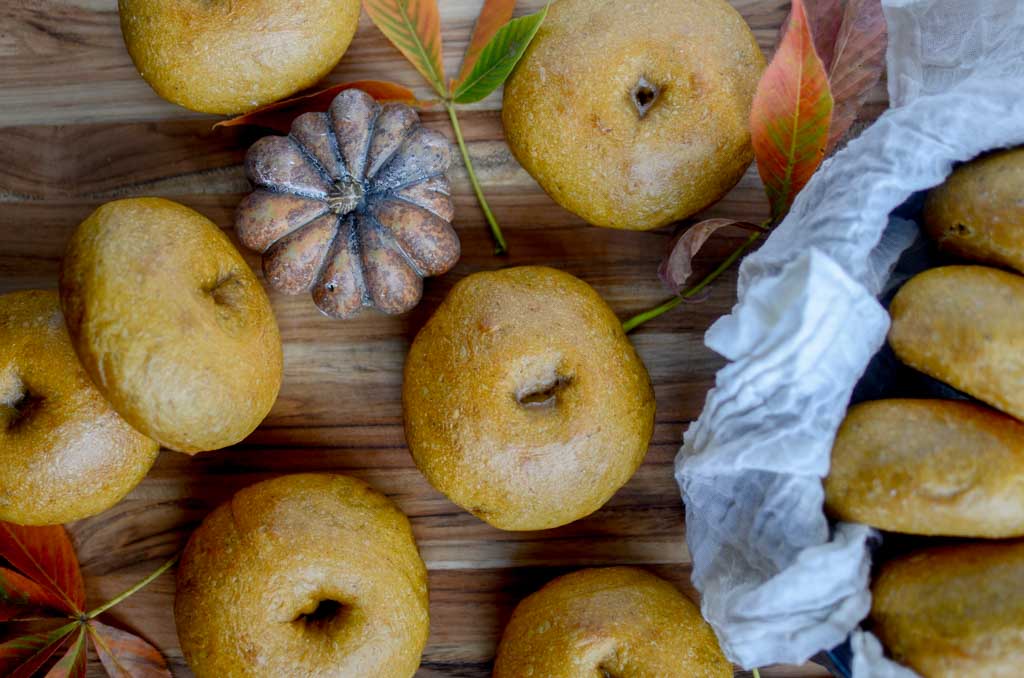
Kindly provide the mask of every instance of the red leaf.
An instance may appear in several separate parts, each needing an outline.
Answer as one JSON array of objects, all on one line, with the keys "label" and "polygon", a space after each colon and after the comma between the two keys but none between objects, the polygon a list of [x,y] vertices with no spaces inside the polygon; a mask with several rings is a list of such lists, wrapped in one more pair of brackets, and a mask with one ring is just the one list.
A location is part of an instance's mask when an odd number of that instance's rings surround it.
[{"label": "red leaf", "polygon": [[814,173],[823,158],[828,140],[833,103],[825,70],[816,52],[802,0],[794,0],[790,24],[776,53],[758,84],[751,112],[751,126],[752,142],[759,172],[771,205],[773,222],[778,222],[788,211],[795,197]]},{"label": "red leaf", "polygon": [[715,218],[702,221],[692,226],[675,238],[670,246],[670,252],[661,263],[658,270],[659,276],[665,285],[674,293],[679,294],[692,274],[692,261],[706,241],[717,231],[726,226],[738,226],[751,229],[760,230],[758,226],[745,222],[722,218]]},{"label": "red leaf", "polygon": [[434,88],[439,96],[445,96],[439,9],[436,0],[363,0],[364,7],[371,20]]},{"label": "red leaf", "polygon": [[[815,48],[827,72],[832,62],[836,39],[842,24],[843,17],[846,0],[812,0],[804,5],[813,38]],[[790,11],[780,28],[776,44],[780,44],[791,21],[792,15]]]},{"label": "red leaf", "polygon": [[76,621],[53,630],[22,636],[0,644],[0,674],[9,678],[29,678],[34,674],[62,647],[66,645],[72,631],[79,625]]},{"label": "red leaf", "polygon": [[53,610],[59,614],[64,611],[63,601],[46,589],[15,571],[0,567],[0,622],[16,619],[26,619],[41,616],[44,610]]},{"label": "red leaf", "polygon": [[273,103],[240,116],[216,123],[213,128],[248,125],[264,127],[287,134],[295,118],[306,112],[322,112],[327,110],[334,99],[341,91],[354,88],[361,89],[379,101],[396,101],[415,106],[423,105],[408,88],[390,82],[371,80],[364,80],[340,84],[318,91]]},{"label": "red leaf", "polygon": [[84,626],[80,626],[70,646],[63,657],[50,669],[44,678],[85,678],[87,658],[87,652],[85,630]]},{"label": "red leaf", "polygon": [[0,555],[22,574],[47,590],[59,599],[63,610],[72,614],[80,614],[85,602],[84,586],[76,555],[66,531],[62,526],[28,527],[0,522]]},{"label": "red leaf", "polygon": [[101,662],[110,678],[170,678],[171,674],[164,658],[158,650],[141,638],[131,633],[101,623],[94,620],[89,622],[89,630]]},{"label": "red leaf", "polygon": [[483,50],[500,28],[511,19],[517,0],[485,0],[484,4],[477,19],[471,38],[466,50],[458,77],[452,84],[450,89],[453,93],[457,86],[462,83],[471,71]]},{"label": "red leaf", "polygon": [[879,81],[884,68],[887,43],[887,26],[880,0],[847,0],[841,27],[834,43],[834,55],[829,73],[829,82],[834,101],[834,105],[828,149],[834,149],[856,120],[868,93]]}]

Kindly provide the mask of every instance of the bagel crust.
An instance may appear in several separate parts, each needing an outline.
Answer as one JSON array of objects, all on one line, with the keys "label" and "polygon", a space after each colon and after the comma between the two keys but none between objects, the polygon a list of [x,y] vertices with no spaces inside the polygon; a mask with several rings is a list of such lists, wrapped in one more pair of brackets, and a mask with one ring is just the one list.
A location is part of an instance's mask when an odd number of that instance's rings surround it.
[{"label": "bagel crust", "polygon": [[739,181],[753,159],[749,123],[751,104],[766,62],[753,34],[738,11],[726,0],[645,0],[639,3],[616,0],[561,0],[551,3],[546,19],[505,85],[502,113],[505,137],[517,160],[556,202],[595,226],[646,231],[688,217],[720,199]]},{"label": "bagel crust", "polygon": [[27,291],[0,295],[0,520],[25,525],[61,524],[97,514],[116,504],[141,481],[157,458],[159,444],[131,428],[106,401],[80,365],[71,344],[61,312],[56,291]]},{"label": "bagel crust", "polygon": [[459,282],[417,336],[406,361],[403,390],[406,439],[415,462],[431,484],[457,504],[496,527],[507,530],[536,530],[567,524],[600,508],[633,474],[644,458],[653,429],[655,402],[648,374],[611,309],[589,285],[569,274],[549,268],[533,266],[478,273]]},{"label": "bagel crust", "polygon": [[961,401],[892,399],[861,403],[850,409],[837,434],[832,451],[830,472],[824,483],[826,506],[831,516],[840,520],[865,523],[884,530],[914,534],[994,538],[1024,536],[1024,423],[985,407]]},{"label": "bagel crust", "polygon": [[391,501],[358,479],[333,474],[297,474],[264,481],[242,490],[208,516],[189,541],[179,566],[174,610],[179,640],[185,657],[197,678],[234,678],[263,676],[393,678],[411,677],[417,670],[429,630],[426,570],[418,552],[408,520]]},{"label": "bagel crust", "polygon": [[963,542],[955,545],[928,548],[882,564],[872,584],[871,630],[878,636],[890,656],[926,678],[1011,678],[1019,675],[1024,662],[1024,598],[1020,595],[1024,580],[1024,540]]},{"label": "bagel crust", "polygon": [[516,608],[501,639],[492,678],[522,678],[529,676],[548,678],[572,678],[610,676],[616,678],[730,678],[733,674],[732,667],[723,654],[711,628],[702,618],[697,607],[671,584],[646,571],[630,567],[582,570],[560,577],[525,599]]},{"label": "bagel crust", "polygon": [[315,84],[332,70],[344,54],[356,31],[360,10],[360,0],[118,0],[121,28],[127,49],[140,74],[162,98],[195,111],[222,114],[240,113],[276,101]]},{"label": "bagel crust", "polygon": [[101,206],[74,231],[61,269],[61,300],[71,338],[83,366],[117,411],[137,429],[169,448],[188,453],[217,449],[237,443],[254,430],[270,410],[276,398],[282,378],[282,351],[279,333],[266,293],[240,254],[215,224],[186,206],[156,197],[114,201]]}]

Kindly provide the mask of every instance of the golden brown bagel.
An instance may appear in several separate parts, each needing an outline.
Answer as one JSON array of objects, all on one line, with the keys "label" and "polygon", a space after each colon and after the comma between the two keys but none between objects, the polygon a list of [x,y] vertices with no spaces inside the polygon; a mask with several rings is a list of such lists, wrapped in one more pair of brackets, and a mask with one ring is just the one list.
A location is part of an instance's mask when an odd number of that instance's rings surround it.
[{"label": "golden brown bagel", "polygon": [[909,666],[924,678],[1009,678],[1018,676],[1024,661],[1024,541],[976,542],[930,549],[884,564],[872,587],[873,601],[871,615],[873,629],[894,659]]},{"label": "golden brown bagel", "polygon": [[528,676],[548,678],[728,678],[733,675],[732,667],[723,655],[713,631],[702,618],[697,608],[671,584],[643,570],[629,567],[583,570],[560,577],[525,599],[516,608],[499,644],[493,678],[524,678]]},{"label": "golden brown bagel", "polygon": [[415,462],[431,484],[460,506],[498,528],[509,530],[545,529],[569,523],[598,509],[630,478],[644,458],[653,429],[655,402],[647,372],[610,308],[590,286],[569,274],[535,265],[474,274],[459,282],[414,340],[405,364],[403,399],[406,438]]},{"label": "golden brown bagel", "polygon": [[928,270],[914,277],[900,289],[890,305],[891,325],[888,340],[898,358],[906,364],[949,384],[1019,419],[1024,420],[1024,326],[1024,276],[982,266],[948,266]]},{"label": "golden brown bagel", "polygon": [[231,678],[276,676],[325,676],[371,678],[408,678],[416,672],[429,630],[426,572],[407,519],[391,501],[359,480],[341,475],[303,474],[276,478],[245,488],[209,515],[190,540],[179,565],[174,610],[179,640],[185,657],[197,678]]},{"label": "golden brown bagel", "polygon": [[961,257],[1013,268],[1024,274],[1024,147],[989,154],[961,166],[942,184],[928,193],[923,212],[923,221],[926,231],[943,248]]},{"label": "golden brown bagel", "polygon": [[62,524],[99,513],[116,504],[142,480],[158,455],[159,445],[130,427],[101,395],[80,365],[69,340],[56,291],[27,291],[0,295],[0,520],[26,525]]},{"label": "golden brown bagel", "polygon": [[335,67],[349,45],[356,30],[360,9],[360,0],[118,0],[121,28],[127,49],[140,74],[162,98],[192,110],[221,114],[240,113],[277,100],[315,84]]},{"label": "golden brown bagel", "polygon": [[227,237],[211,221],[183,205],[155,197],[113,201],[100,207],[77,228],[72,237],[61,270],[61,300],[73,344],[85,369],[115,408],[132,426],[170,448],[188,453],[221,448],[239,442],[255,429],[272,407],[281,384],[282,356],[279,333],[268,299],[259,282]]},{"label": "golden brown bagel", "polygon": [[559,0],[552,4],[543,25],[505,86],[502,117],[507,141],[517,159],[555,201],[594,225],[622,229],[652,229],[692,215],[720,198],[737,183],[753,158],[748,121],[753,97],[766,62],[753,34],[738,12],[725,0],[650,0],[628,3],[617,0]]},{"label": "golden brown bagel", "polygon": [[998,538],[1024,535],[1024,423],[982,406],[957,401],[892,399],[865,403],[852,407],[838,432],[832,451],[830,472],[824,483],[827,509],[837,519],[865,523],[884,530],[916,534]]}]

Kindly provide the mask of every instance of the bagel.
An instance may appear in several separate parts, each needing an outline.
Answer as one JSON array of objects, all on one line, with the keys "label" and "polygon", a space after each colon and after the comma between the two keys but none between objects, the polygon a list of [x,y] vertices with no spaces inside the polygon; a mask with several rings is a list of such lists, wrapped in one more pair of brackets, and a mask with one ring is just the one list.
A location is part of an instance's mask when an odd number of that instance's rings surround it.
[{"label": "bagel", "polygon": [[925,232],[943,249],[959,257],[1010,268],[1024,274],[1024,192],[1024,146],[988,154],[965,164],[956,169],[943,184],[929,191],[922,212],[922,222]]},{"label": "bagel", "polygon": [[63,261],[60,280],[61,300],[73,344],[85,370],[118,412],[138,430],[171,449],[189,453],[227,447],[245,438],[264,418],[275,401],[282,379],[282,350],[278,330],[269,301],[257,278],[225,235],[210,220],[182,205],[156,197],[112,201],[95,210],[74,232]]},{"label": "bagel", "polygon": [[159,444],[131,428],[101,395],[79,363],[68,336],[56,291],[26,291],[0,295],[0,520],[29,526],[68,523],[103,511],[117,503],[142,480],[158,456]]},{"label": "bagel", "polygon": [[315,84],[333,69],[347,49],[355,33],[360,12],[360,0],[118,0],[120,23],[125,44],[138,71],[155,92],[168,101],[199,112],[225,114],[243,112],[288,96]]},{"label": "bagel", "polygon": [[952,386],[1020,420],[1024,420],[1024,365],[1020,358],[1024,345],[1024,276],[983,266],[946,266],[927,270],[911,278],[897,293],[890,304],[891,325],[887,339],[896,356],[904,363]]},{"label": "bagel", "polygon": [[1024,536],[1024,424],[993,410],[967,402],[935,400],[893,399],[862,403],[851,408],[837,434],[832,450],[830,471],[824,483],[826,507],[833,518],[863,523],[885,530],[912,534],[995,538]]},{"label": "bagel", "polygon": [[646,0],[640,3],[617,0],[560,0],[553,2],[539,31],[505,85],[502,116],[507,145],[524,168],[556,202],[595,226],[639,230],[653,229],[690,216],[721,198],[738,182],[753,159],[749,121],[753,98],[766,62],[759,45],[741,15],[726,0]]},{"label": "bagel", "polygon": [[429,630],[426,570],[420,557],[407,519],[391,501],[356,478],[327,474],[299,474],[264,481],[242,490],[206,518],[187,544],[178,570],[174,614],[182,652],[197,678],[234,678],[264,676],[326,676],[372,678],[408,678],[416,672]]},{"label": "bagel", "polygon": [[550,678],[604,677],[609,678],[730,678],[733,674],[732,667],[721,651],[712,629],[702,618],[697,607],[671,584],[648,572],[632,567],[581,570],[558,578],[525,599],[517,606],[500,641],[493,673],[493,678],[520,678],[527,676]]},{"label": "bagel", "polygon": [[1024,540],[1009,541],[967,542],[955,545],[930,548],[884,563],[872,585],[871,627],[892,657],[925,678],[1007,678],[1018,675],[1024,663],[1024,597],[1020,594],[1024,581]]},{"label": "bagel", "polygon": [[457,504],[495,527],[507,530],[537,530],[567,524],[600,508],[633,474],[645,456],[653,429],[655,402],[647,372],[610,308],[589,285],[567,273],[536,266],[477,273],[460,281],[415,338],[406,361],[403,388],[404,419],[407,442],[415,462],[430,483]]}]

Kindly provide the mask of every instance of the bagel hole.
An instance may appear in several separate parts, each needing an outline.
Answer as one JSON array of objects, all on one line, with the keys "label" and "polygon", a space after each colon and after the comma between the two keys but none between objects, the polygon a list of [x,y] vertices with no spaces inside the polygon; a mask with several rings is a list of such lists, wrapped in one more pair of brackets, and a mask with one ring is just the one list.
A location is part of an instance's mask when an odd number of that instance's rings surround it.
[{"label": "bagel hole", "polygon": [[13,382],[3,389],[0,405],[0,422],[6,430],[12,430],[28,420],[41,406],[44,401],[43,397],[33,392],[19,379],[15,376]]},{"label": "bagel hole", "polygon": [[549,379],[536,383],[521,390],[515,397],[521,406],[532,409],[549,408],[556,404],[560,392],[572,382],[572,375],[562,375],[556,373]]},{"label": "bagel hole", "polygon": [[654,84],[648,81],[645,77],[641,76],[630,92],[631,100],[637,111],[638,116],[643,119],[646,115],[655,104],[661,93],[661,88]]},{"label": "bagel hole", "polygon": [[301,611],[291,623],[298,624],[311,631],[319,633],[328,633],[339,625],[348,614],[350,608],[340,601],[330,599],[324,599],[316,602],[315,606],[310,611]]},{"label": "bagel hole", "polygon": [[211,298],[216,305],[221,306],[235,306],[239,302],[243,289],[241,279],[234,270],[219,277],[213,284],[203,287],[203,292]]}]

